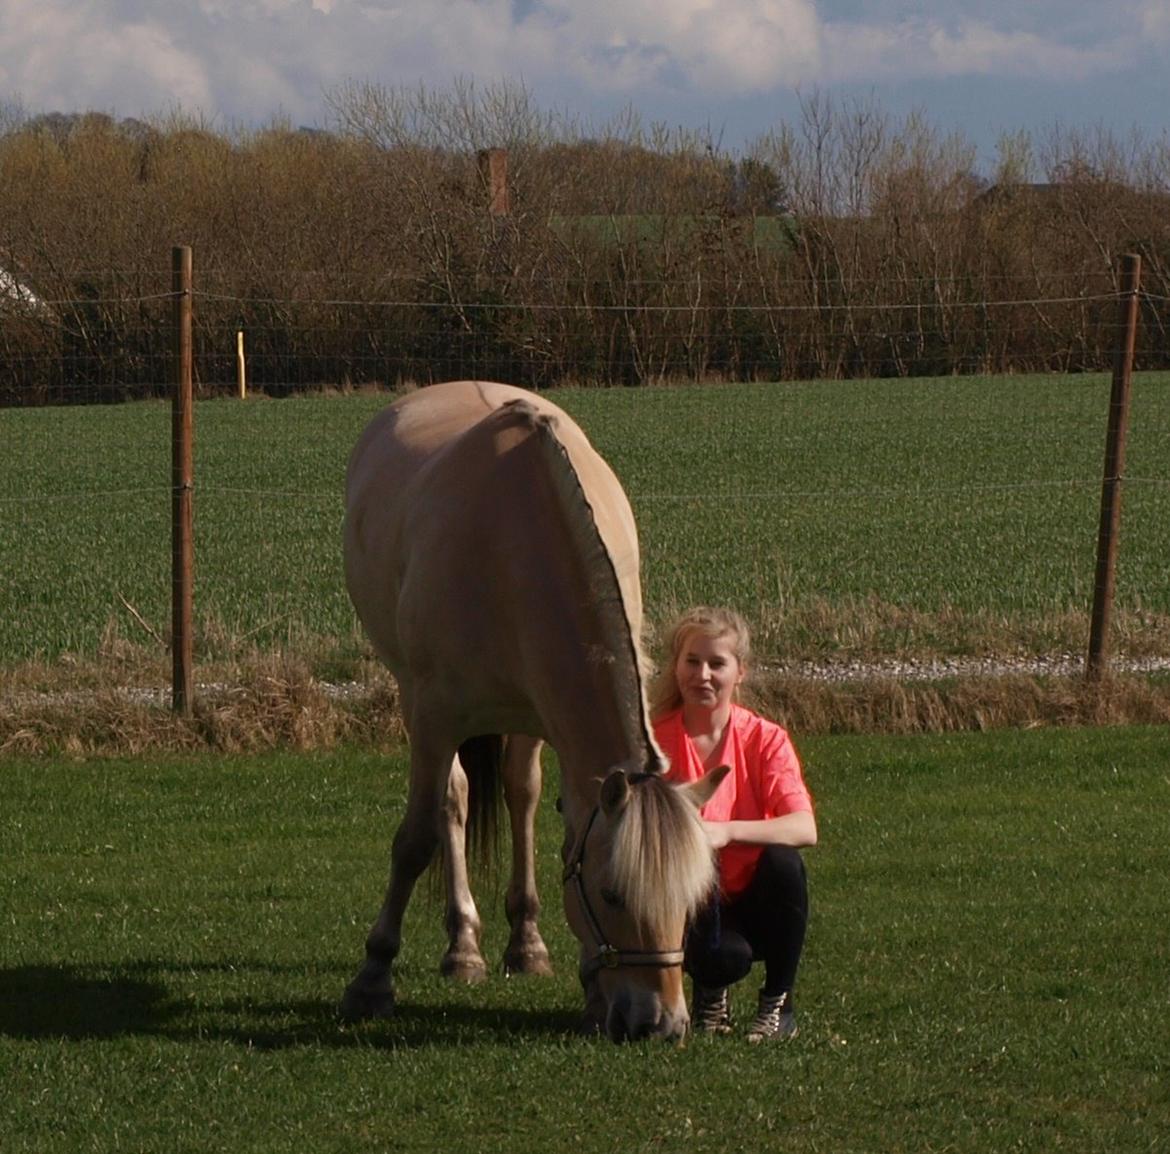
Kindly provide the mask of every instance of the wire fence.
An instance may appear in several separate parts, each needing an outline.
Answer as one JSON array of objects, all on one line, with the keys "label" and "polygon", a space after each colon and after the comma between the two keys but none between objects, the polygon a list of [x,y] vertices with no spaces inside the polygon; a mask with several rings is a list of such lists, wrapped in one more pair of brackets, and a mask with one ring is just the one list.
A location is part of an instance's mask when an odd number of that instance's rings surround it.
[{"label": "wire fence", "polygon": [[[1044,652],[1087,643],[1111,369],[1118,344],[1118,294],[1109,276],[1092,295],[1037,298],[1006,290],[1001,300],[907,303],[868,285],[873,300],[704,306],[670,299],[670,286],[648,285],[640,302],[433,301],[400,292],[375,301],[311,295],[313,278],[301,276],[283,299],[226,293],[196,267],[194,296],[196,660],[245,644],[361,650],[340,570],[344,461],[364,422],[388,400],[384,389],[468,376],[551,386],[623,478],[640,523],[648,611],[656,619],[692,600],[734,602],[760,622],[764,651],[799,658],[867,652]],[[101,286],[83,300],[7,299],[0,349],[0,544],[3,560],[0,664],[119,652],[125,642],[161,647],[171,644],[171,394],[174,380],[173,291],[162,275],[130,298]],[[1170,655],[1170,516],[1170,376],[1159,372],[1166,299],[1142,294],[1117,594],[1123,647],[1137,656]],[[679,387],[564,389],[571,384],[635,384]]]},{"label": "wire fence", "polygon": [[[681,381],[830,380],[1011,373],[1109,371],[1116,346],[1116,276],[1109,270],[1079,274],[1072,283],[1040,294],[1035,278],[999,278],[994,297],[960,277],[892,277],[869,281],[756,278],[741,268],[736,285],[710,285],[698,270],[676,282],[630,275],[513,284],[489,278],[442,285],[429,280],[382,277],[367,285],[338,285],[302,271],[265,272],[264,281],[284,284],[284,295],[247,293],[222,271],[195,269],[196,396],[206,397],[235,391],[242,339],[250,389],[278,396],[327,388],[389,387],[472,376],[509,380],[535,389],[578,384],[627,385]],[[0,282],[0,406],[112,402],[166,395],[170,349],[170,289],[161,276],[110,272],[74,276],[88,292],[66,299],[42,299],[16,281]],[[1170,369],[1170,298],[1143,292],[1135,366],[1140,370]]]}]

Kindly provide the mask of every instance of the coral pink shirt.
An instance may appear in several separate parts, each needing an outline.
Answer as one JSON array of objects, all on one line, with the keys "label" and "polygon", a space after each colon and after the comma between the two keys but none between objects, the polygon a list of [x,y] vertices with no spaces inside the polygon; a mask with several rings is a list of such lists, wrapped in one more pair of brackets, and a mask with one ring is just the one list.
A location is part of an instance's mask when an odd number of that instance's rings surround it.
[{"label": "coral pink shirt", "polygon": [[[700,812],[707,821],[764,820],[794,812],[813,811],[813,802],[803,779],[799,758],[786,731],[780,726],[734,703],[716,764],[728,764],[732,770]],[[654,722],[655,737],[670,763],[666,778],[683,784],[697,780],[706,773],[701,759],[685,729],[681,707]],[[720,850],[720,875],[723,898],[734,898],[748,887],[763,847],[732,844]]]}]

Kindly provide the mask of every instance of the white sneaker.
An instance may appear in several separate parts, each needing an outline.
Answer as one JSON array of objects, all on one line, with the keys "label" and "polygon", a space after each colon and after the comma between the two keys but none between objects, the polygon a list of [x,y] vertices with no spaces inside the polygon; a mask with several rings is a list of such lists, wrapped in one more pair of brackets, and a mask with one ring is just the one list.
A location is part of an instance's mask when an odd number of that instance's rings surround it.
[{"label": "white sneaker", "polygon": [[757,1013],[747,1032],[748,1043],[757,1043],[767,1040],[784,1040],[794,1037],[798,1032],[790,991],[785,991],[777,995],[770,995],[760,991]]}]

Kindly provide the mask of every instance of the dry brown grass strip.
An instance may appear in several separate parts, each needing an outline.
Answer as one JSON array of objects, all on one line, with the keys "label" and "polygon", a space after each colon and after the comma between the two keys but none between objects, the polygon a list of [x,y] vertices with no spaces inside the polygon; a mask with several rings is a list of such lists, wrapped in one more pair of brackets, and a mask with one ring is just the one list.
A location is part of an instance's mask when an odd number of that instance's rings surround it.
[{"label": "dry brown grass strip", "polygon": [[869,733],[899,734],[1084,725],[1161,724],[1170,723],[1170,678],[1117,675],[1094,686],[1081,677],[1056,678],[1016,675],[975,677],[936,682],[877,679],[844,683],[826,683],[779,676],[762,679],[753,691],[753,705],[783,722],[794,734]]},{"label": "dry brown grass strip", "polygon": [[242,754],[280,748],[306,750],[351,745],[377,746],[399,744],[404,738],[396,687],[390,677],[373,667],[370,678],[344,694],[329,691],[302,660],[274,655],[234,669],[231,683],[205,685],[196,694],[191,718],[178,717],[169,707],[169,695],[139,693],[119,688],[93,687],[88,672],[79,676],[79,688],[64,690],[57,679],[53,688],[13,690],[8,684],[0,695],[0,755],[139,756],[147,753],[209,751]]},{"label": "dry brown grass strip", "polygon": [[[112,684],[92,667],[7,672],[0,681],[0,755],[127,756],[205,751],[247,753],[276,749],[313,750],[347,746],[392,747],[405,738],[394,679],[374,662],[358,666],[358,680],[341,690],[316,678],[304,659],[272,654],[232,667],[197,693],[192,718],[184,719],[171,712],[167,693],[135,694]],[[931,682],[880,678],[848,682],[815,681],[781,674],[760,674],[748,702],[784,723],[796,735],[839,733],[927,733],[1050,726],[1170,723],[1170,676],[1115,676],[1094,687],[1080,677],[997,676]]]}]

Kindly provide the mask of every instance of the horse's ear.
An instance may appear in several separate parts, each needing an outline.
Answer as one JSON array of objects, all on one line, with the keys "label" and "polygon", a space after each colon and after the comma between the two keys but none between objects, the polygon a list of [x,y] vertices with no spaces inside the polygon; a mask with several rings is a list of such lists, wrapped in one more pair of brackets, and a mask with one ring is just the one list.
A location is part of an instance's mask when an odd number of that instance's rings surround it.
[{"label": "horse's ear", "polygon": [[692,783],[679,787],[698,809],[705,804],[713,795],[730,771],[731,767],[727,765],[722,765],[708,771],[703,777]]},{"label": "horse's ear", "polygon": [[629,800],[630,787],[628,778],[622,770],[615,770],[606,777],[601,787],[599,803],[602,810],[608,817],[612,817],[621,811]]}]

